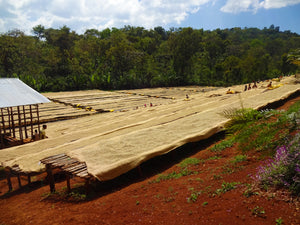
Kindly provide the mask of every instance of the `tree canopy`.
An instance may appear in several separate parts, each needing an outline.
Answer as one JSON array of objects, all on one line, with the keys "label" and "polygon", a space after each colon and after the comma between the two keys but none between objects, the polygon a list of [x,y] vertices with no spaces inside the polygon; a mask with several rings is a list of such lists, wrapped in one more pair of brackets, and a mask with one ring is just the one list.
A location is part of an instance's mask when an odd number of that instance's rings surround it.
[{"label": "tree canopy", "polygon": [[120,29],[114,28],[101,30],[89,29],[81,36],[66,26],[57,29],[49,28],[39,25],[32,29],[32,35],[25,35],[21,30],[13,30],[0,35],[0,77],[17,77],[38,91],[57,91],[91,89],[124,89],[166,86],[203,85],[225,86],[267,79],[283,75],[294,74],[299,68],[300,35],[287,31],[283,31],[273,25],[265,29],[249,28],[218,29],[211,31],[206,31],[189,27],[166,30],[162,27],[158,27],[148,30],[142,27],[126,26]]}]

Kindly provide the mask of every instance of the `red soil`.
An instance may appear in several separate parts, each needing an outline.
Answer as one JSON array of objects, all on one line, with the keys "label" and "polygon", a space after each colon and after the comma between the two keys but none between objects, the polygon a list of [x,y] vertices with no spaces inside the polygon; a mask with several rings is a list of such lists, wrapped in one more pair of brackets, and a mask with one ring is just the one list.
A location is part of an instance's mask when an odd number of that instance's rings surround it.
[{"label": "red soil", "polygon": [[[142,176],[139,176],[138,170],[134,170],[112,181],[103,183],[93,182],[90,188],[90,193],[86,200],[77,200],[73,197],[65,197],[60,194],[48,195],[49,187],[45,181],[46,173],[32,178],[37,182],[33,182],[31,186],[27,186],[26,177],[22,177],[23,188],[19,189],[16,177],[12,179],[15,190],[9,193],[5,177],[2,172],[0,179],[0,225],[25,224],[141,224],[246,224],[280,224],[280,220],[285,224],[300,224],[300,209],[299,201],[293,198],[287,193],[283,191],[279,191],[272,193],[267,193],[260,190],[255,190],[250,197],[245,195],[248,189],[247,184],[254,183],[249,174],[254,174],[262,159],[256,154],[248,155],[247,162],[232,163],[234,156],[242,154],[235,147],[229,148],[219,153],[208,150],[219,137],[215,136],[213,140],[208,140],[200,143],[187,145],[171,153],[149,161],[141,165]],[[159,177],[159,173],[164,174],[180,171],[179,162],[185,158],[189,157],[201,159],[201,164],[188,168],[198,173],[175,179],[163,180],[159,182],[153,182]],[[216,194],[216,189],[222,189],[222,182],[239,182],[235,189],[222,193]],[[61,178],[56,183],[56,189],[61,192],[66,189],[66,181]],[[84,182],[76,178],[70,181],[74,191]],[[289,101],[281,108],[285,109],[298,99]],[[191,201],[193,195],[195,201]]]}]

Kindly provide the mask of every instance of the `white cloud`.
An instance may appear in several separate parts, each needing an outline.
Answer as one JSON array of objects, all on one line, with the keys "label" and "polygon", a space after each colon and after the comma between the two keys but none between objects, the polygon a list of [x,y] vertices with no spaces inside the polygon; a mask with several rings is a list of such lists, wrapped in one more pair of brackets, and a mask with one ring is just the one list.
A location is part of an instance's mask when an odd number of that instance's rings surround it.
[{"label": "white cloud", "polygon": [[221,8],[221,11],[229,13],[237,13],[249,11],[255,12],[260,9],[262,8],[266,9],[279,8],[285,7],[293,5],[298,4],[300,3],[300,0],[227,0],[226,4]]},{"label": "white cloud", "polygon": [[280,8],[292,5],[299,4],[300,2],[300,0],[266,0],[262,1],[261,5],[266,9],[275,8]]},{"label": "white cloud", "polygon": [[[195,13],[206,3],[213,3],[217,0],[54,0],[50,1],[40,0],[0,0],[0,19],[1,21],[0,32],[5,32],[11,29],[17,28],[29,33],[33,27],[40,24],[46,27],[58,28],[66,25],[79,33],[83,33],[86,29],[95,28],[100,30],[109,27],[123,27],[124,25],[141,26],[147,28],[151,28],[157,26],[164,26],[168,24],[175,23],[179,24],[187,18],[190,14]],[[3,15],[11,15],[9,16],[1,16]]]},{"label": "white cloud", "polygon": [[[29,34],[34,26],[41,24],[47,28],[59,28],[65,25],[79,33],[83,33],[87,29],[94,28],[100,30],[110,27],[115,27],[120,28],[125,25],[140,26],[147,28],[152,28],[156,26],[167,26],[171,24],[180,24],[186,20],[191,14],[196,13],[206,4],[215,5],[219,0],[0,0],[0,32],[3,33],[16,28],[24,31]],[[260,9],[280,8],[300,3],[300,0],[221,0],[227,2],[220,11],[231,13],[236,13],[250,11],[255,12]]]}]

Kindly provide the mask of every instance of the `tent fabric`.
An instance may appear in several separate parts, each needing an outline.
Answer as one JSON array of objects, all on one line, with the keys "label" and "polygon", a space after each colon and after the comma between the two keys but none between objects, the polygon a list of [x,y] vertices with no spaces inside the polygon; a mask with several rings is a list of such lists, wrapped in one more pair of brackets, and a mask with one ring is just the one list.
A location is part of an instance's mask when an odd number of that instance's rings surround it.
[{"label": "tent fabric", "polygon": [[[144,108],[125,112],[117,112],[101,114],[69,120],[52,123],[48,125],[47,136],[50,138],[20,146],[14,147],[0,151],[0,161],[3,166],[12,166],[16,164],[24,171],[29,172],[44,170],[44,166],[38,162],[48,156],[64,153],[80,161],[85,162],[89,173],[101,181],[112,179],[134,168],[144,162],[156,156],[165,154],[186,143],[199,141],[207,138],[220,131],[228,120],[220,114],[225,110],[244,107],[257,109],[275,101],[282,100],[294,93],[300,91],[300,83],[295,83],[292,77],[287,77],[280,82],[284,85],[272,90],[268,90],[266,82],[260,84],[260,88],[254,89],[236,94],[226,94],[228,88],[222,88],[202,93],[196,93],[187,101],[183,98],[175,100],[170,104]],[[231,90],[243,90],[243,85],[231,87]]]},{"label": "tent fabric", "polygon": [[50,102],[48,99],[27,85],[17,78],[0,78],[0,108],[13,107],[17,106],[30,105]]}]

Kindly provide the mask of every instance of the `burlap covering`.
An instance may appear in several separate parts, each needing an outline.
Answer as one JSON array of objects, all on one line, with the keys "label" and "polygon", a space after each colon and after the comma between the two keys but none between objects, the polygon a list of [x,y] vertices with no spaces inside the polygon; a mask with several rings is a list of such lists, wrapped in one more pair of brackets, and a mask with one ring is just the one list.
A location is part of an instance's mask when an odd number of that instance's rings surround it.
[{"label": "burlap covering", "polygon": [[228,88],[215,89],[207,92],[196,92],[186,100],[184,95],[165,104],[156,105],[152,107],[145,107],[124,112],[120,111],[94,115],[76,119],[49,123],[47,133],[50,138],[20,146],[0,150],[0,161],[3,166],[12,166],[18,164],[23,171],[39,171],[45,168],[38,162],[45,157],[61,153],[64,153],[87,163],[88,172],[100,180],[107,180],[112,179],[134,168],[143,162],[158,155],[164,154],[186,143],[205,139],[219,131],[227,120],[219,114],[224,110],[235,108],[259,108],[275,101],[283,99],[295,92],[300,90],[300,84],[295,82],[294,77],[286,77],[279,82],[273,82],[276,88],[272,90],[267,89],[268,82],[262,82],[258,84],[258,88],[244,91],[244,85],[230,87],[231,90],[242,92],[238,94],[226,94]]}]

